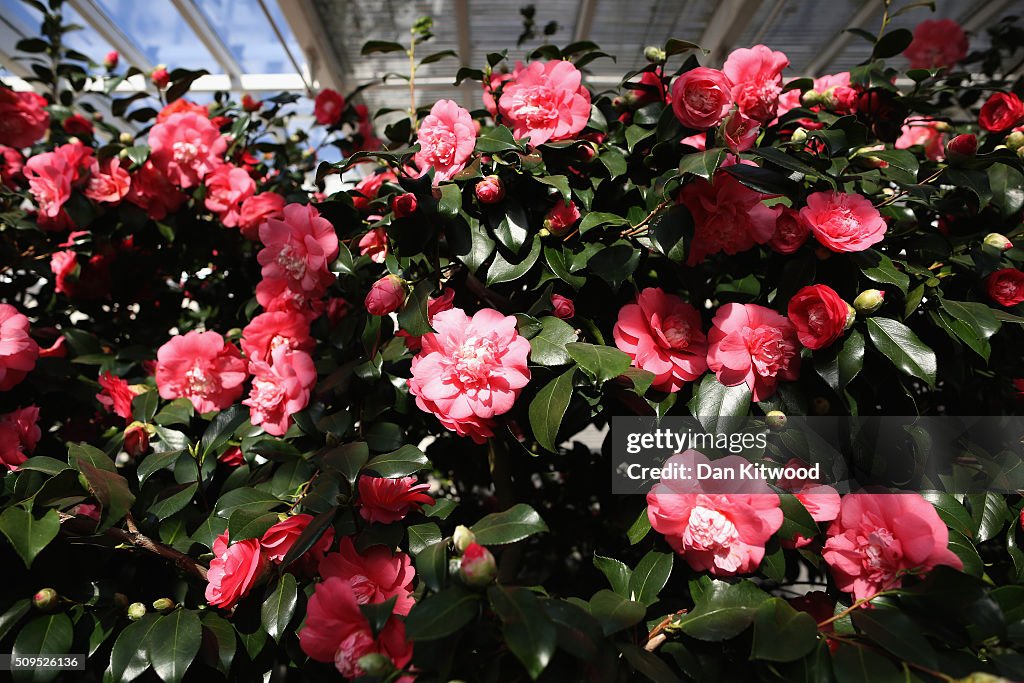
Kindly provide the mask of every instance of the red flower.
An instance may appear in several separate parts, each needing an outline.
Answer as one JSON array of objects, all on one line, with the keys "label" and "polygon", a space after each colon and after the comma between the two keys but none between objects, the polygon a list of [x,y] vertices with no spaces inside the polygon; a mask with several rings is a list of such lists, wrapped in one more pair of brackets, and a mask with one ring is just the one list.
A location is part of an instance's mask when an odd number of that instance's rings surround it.
[{"label": "red flower", "polygon": [[125,380],[115,376],[108,372],[104,372],[97,378],[102,391],[96,395],[96,399],[108,410],[127,420],[132,420],[132,401],[136,394]]},{"label": "red flower", "polygon": [[768,243],[768,247],[781,254],[793,254],[805,244],[810,234],[810,228],[801,220],[798,212],[790,207],[781,206],[776,208],[779,211],[774,232]]},{"label": "red flower", "polygon": [[1016,126],[1024,116],[1024,103],[1013,93],[996,92],[989,97],[979,112],[979,125],[985,130],[991,132],[1000,132],[1008,130]]},{"label": "red flower", "polygon": [[732,84],[722,71],[705,67],[699,67],[683,73],[673,84],[671,94],[673,110],[678,120],[686,127],[704,131],[720,123],[732,106],[731,91]]},{"label": "red flower", "polygon": [[392,208],[396,218],[406,218],[411,216],[416,212],[418,203],[415,193],[403,193],[392,198]]},{"label": "red flower", "polygon": [[317,96],[315,100],[314,115],[317,122],[323,125],[333,125],[339,122],[345,107],[345,102],[343,96],[336,91],[328,88],[321,91]]},{"label": "red flower", "polygon": [[413,476],[394,479],[367,476],[359,477],[358,485],[361,516],[369,522],[388,524],[404,519],[410,511],[418,511],[422,505],[434,505],[434,499],[424,491],[429,491],[429,484],[417,484],[417,478]]},{"label": "red flower", "polygon": [[992,273],[987,279],[987,293],[993,300],[1003,306],[1012,307],[1024,301],[1024,273],[1014,268],[1005,268]]},{"label": "red flower", "polygon": [[[265,532],[260,540],[261,547],[270,561],[280,564],[309,524],[314,518],[308,514],[295,514],[272,526]],[[328,527],[324,533],[316,543],[299,558],[294,566],[302,573],[308,575],[312,574],[321,560],[329,550],[334,540],[334,531],[333,527]]]},{"label": "red flower", "polygon": [[228,534],[225,530],[214,542],[212,549],[215,557],[211,562],[208,573],[208,584],[205,591],[206,600],[212,605],[228,609],[234,607],[241,598],[248,594],[267,564],[267,559],[262,553],[259,539],[246,539],[228,545]]},{"label": "red flower", "polygon": [[82,116],[77,114],[73,114],[62,121],[62,127],[67,134],[72,135],[77,135],[92,136],[94,132],[94,128],[92,122]]},{"label": "red flower", "polygon": [[238,218],[238,226],[243,236],[253,241],[259,241],[259,229],[261,224],[270,218],[279,219],[283,218],[286,199],[281,195],[274,192],[263,192],[244,199],[241,205]]},{"label": "red flower", "polygon": [[840,338],[845,330],[851,308],[836,292],[826,285],[812,285],[803,288],[796,293],[788,304],[788,317],[796,329],[798,338],[805,347],[813,350],[825,348]]},{"label": "red flower", "polygon": [[18,92],[2,87],[0,91],[0,144],[20,149],[30,146],[45,135],[49,127],[50,117],[46,110],[47,102],[42,96],[30,91]]},{"label": "red flower", "polygon": [[968,51],[968,39],[964,31],[955,20],[948,19],[924,20],[915,27],[913,40],[903,53],[910,63],[912,69],[925,68],[951,67],[964,59]]}]

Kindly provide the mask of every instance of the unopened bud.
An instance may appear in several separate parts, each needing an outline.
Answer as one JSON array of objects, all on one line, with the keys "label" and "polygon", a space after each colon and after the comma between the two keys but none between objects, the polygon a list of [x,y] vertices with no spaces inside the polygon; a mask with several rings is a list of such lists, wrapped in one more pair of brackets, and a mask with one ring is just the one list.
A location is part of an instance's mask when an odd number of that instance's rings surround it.
[{"label": "unopened bud", "polygon": [[984,238],[983,243],[988,246],[1003,251],[1011,249],[1014,245],[1006,236],[998,233],[989,233]]},{"label": "unopened bud", "polygon": [[877,289],[868,289],[860,293],[855,299],[853,305],[857,313],[864,314],[871,314],[878,310],[884,303],[885,293]]},{"label": "unopened bud", "polygon": [[856,320],[857,314],[856,309],[847,302],[847,316],[846,321],[844,326],[844,330],[849,330],[854,324]]},{"label": "unopened bud", "polygon": [[371,315],[384,316],[399,309],[404,304],[407,287],[405,280],[393,274],[389,274],[374,283],[364,302],[366,309]]},{"label": "unopened bud", "polygon": [[132,133],[126,132],[122,132],[119,136],[119,143],[126,145],[131,145],[134,141],[134,137]]},{"label": "unopened bud", "polygon": [[108,71],[112,71],[117,68],[119,61],[119,53],[116,51],[109,51],[105,57],[103,64]]},{"label": "unopened bud", "polygon": [[465,584],[472,587],[484,587],[493,582],[497,573],[495,558],[487,548],[474,542],[469,544],[463,554],[459,571],[460,576]]},{"label": "unopened bud", "polygon": [[771,430],[775,431],[781,431],[786,427],[787,417],[785,413],[777,410],[774,410],[767,413],[766,418],[766,423]]},{"label": "unopened bud", "polygon": [[149,451],[149,435],[145,425],[137,421],[132,423],[125,429],[124,436],[124,449],[131,457],[138,457]]},{"label": "unopened bud", "polygon": [[657,64],[665,62],[667,58],[666,52],[663,49],[656,46],[647,46],[644,51],[644,56],[647,61]]},{"label": "unopened bud", "polygon": [[820,105],[823,103],[823,94],[813,89],[805,92],[801,95],[800,101],[803,106],[810,107]]},{"label": "unopened bud", "polygon": [[459,552],[464,552],[468,547],[470,545],[475,542],[475,535],[470,529],[463,525],[458,525],[454,531],[453,538],[454,545]]},{"label": "unopened bud", "polygon": [[1015,131],[1006,136],[1005,143],[1008,148],[1014,151],[1024,148],[1024,131]]},{"label": "unopened bud", "polygon": [[357,662],[358,668],[362,670],[366,675],[377,677],[383,677],[394,671],[394,664],[390,658],[380,653],[370,653],[359,658]]},{"label": "unopened bud", "polygon": [[973,159],[976,155],[978,147],[977,137],[973,134],[962,134],[956,136],[949,141],[946,146],[946,156],[948,161],[955,164]]},{"label": "unopened bud", "polygon": [[130,620],[136,621],[144,617],[147,612],[146,606],[140,602],[130,604],[127,610],[127,615]]},{"label": "unopened bud", "polygon": [[169,73],[164,65],[159,65],[151,72],[150,76],[152,81],[157,88],[162,89],[166,88],[170,80]]},{"label": "unopened bud", "polygon": [[416,211],[418,206],[418,202],[415,194],[411,193],[403,193],[392,198],[392,210],[397,218],[406,218],[412,216]]},{"label": "unopened bud", "polygon": [[59,598],[57,591],[51,588],[43,588],[34,594],[33,599],[33,605],[38,609],[42,611],[49,611],[57,605]]},{"label": "unopened bud", "polygon": [[160,598],[153,602],[152,605],[153,609],[159,612],[165,612],[175,608],[176,602],[169,598]]},{"label": "unopened bud", "polygon": [[808,136],[808,132],[804,127],[799,127],[795,130],[794,130],[791,136],[791,141],[798,143],[806,141]]},{"label": "unopened bud", "polygon": [[474,188],[475,194],[480,203],[485,204],[494,204],[502,201],[505,196],[505,189],[502,180],[496,175],[490,175],[483,178]]}]

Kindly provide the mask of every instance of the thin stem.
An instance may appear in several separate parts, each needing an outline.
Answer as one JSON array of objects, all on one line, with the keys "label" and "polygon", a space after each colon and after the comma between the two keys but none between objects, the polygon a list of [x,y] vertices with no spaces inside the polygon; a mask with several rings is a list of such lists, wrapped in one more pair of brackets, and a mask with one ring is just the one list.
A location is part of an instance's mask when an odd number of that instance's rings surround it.
[{"label": "thin stem", "polygon": [[883,590],[871,596],[857,600],[849,607],[837,614],[817,624],[819,629],[840,619],[848,615],[855,610],[879,597],[894,593],[890,591]]},{"label": "thin stem", "polygon": [[416,130],[416,111],[415,88],[415,77],[416,71],[415,56],[416,35],[413,33],[409,51],[408,52],[410,67],[409,86],[410,106],[409,112],[412,124],[412,130]]},{"label": "thin stem", "polygon": [[884,11],[881,25],[876,42],[881,39],[889,23],[890,19],[889,13],[891,4],[891,0],[885,0],[884,5]]},{"label": "thin stem", "polygon": [[622,232],[620,236],[624,237],[635,236],[644,230],[646,225],[657,215],[674,201],[670,198],[662,201],[642,220],[638,224],[627,230]]}]

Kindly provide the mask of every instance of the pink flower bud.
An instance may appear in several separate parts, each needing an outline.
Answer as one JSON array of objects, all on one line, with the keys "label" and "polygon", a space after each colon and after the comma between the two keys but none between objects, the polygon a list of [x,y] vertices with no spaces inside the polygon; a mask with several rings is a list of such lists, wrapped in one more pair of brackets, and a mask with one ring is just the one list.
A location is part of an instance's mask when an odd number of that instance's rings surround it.
[{"label": "pink flower bud", "polygon": [[247,112],[255,112],[262,108],[263,102],[251,96],[250,94],[246,93],[243,97],[241,102],[243,109]]},{"label": "pink flower bud", "polygon": [[374,283],[366,297],[365,302],[366,309],[370,314],[380,316],[387,315],[403,306],[406,294],[406,284],[403,279],[393,274],[389,274]]},{"label": "pink flower bud", "polygon": [[47,612],[56,607],[59,600],[59,596],[56,590],[52,588],[43,588],[33,595],[33,603],[36,608],[42,611]]},{"label": "pink flower bud", "polygon": [[484,178],[475,186],[475,193],[478,200],[483,204],[494,204],[503,200],[505,195],[505,188],[500,178],[495,175],[491,175]]},{"label": "pink flower bud", "polygon": [[567,319],[575,316],[575,309],[573,301],[567,298],[557,294],[552,294],[551,301],[553,308],[553,314],[560,319]]},{"label": "pink flower bud", "polygon": [[157,66],[151,73],[151,80],[157,88],[162,89],[166,88],[170,80],[169,74],[166,68],[162,66]]},{"label": "pink flower bud", "polygon": [[954,137],[947,143],[946,150],[946,157],[952,163],[967,161],[975,157],[978,147],[977,137],[973,134],[962,134]]},{"label": "pink flower bud", "polygon": [[392,210],[397,218],[406,218],[411,216],[416,212],[418,204],[416,195],[412,193],[405,193],[392,198]]},{"label": "pink flower bud", "polygon": [[149,449],[149,435],[144,424],[138,422],[134,422],[126,428],[124,434],[124,450],[133,457],[137,457],[146,453]]},{"label": "pink flower bud", "polygon": [[559,200],[554,207],[549,211],[544,221],[544,226],[552,235],[559,236],[566,234],[569,230],[579,219],[581,214],[577,206],[571,201],[567,203]]},{"label": "pink flower bud", "polygon": [[467,546],[462,557],[459,572],[463,582],[472,587],[482,587],[491,583],[495,578],[497,571],[495,559],[491,552],[484,547],[474,542]]},{"label": "pink flower bud", "polygon": [[104,60],[103,65],[108,71],[112,71],[117,68],[119,61],[119,53],[115,50],[108,52]]},{"label": "pink flower bud", "polygon": [[1001,251],[1005,251],[1011,249],[1014,245],[1008,238],[1001,234],[997,233],[989,233],[984,238],[983,243],[988,246],[992,247]]}]

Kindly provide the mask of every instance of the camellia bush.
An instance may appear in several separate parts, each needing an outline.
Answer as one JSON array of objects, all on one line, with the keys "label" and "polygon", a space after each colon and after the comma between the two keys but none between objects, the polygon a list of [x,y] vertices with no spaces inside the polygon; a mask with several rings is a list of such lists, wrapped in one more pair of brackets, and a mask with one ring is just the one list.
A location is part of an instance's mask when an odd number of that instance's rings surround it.
[{"label": "camellia bush", "polygon": [[[1019,494],[844,491],[813,481],[763,481],[751,492],[700,493],[666,480],[643,495],[612,495],[612,432],[597,453],[574,436],[601,432],[615,416],[750,416],[781,430],[788,416],[1014,415],[1024,390],[1023,83],[1018,77],[1024,32],[1011,18],[991,26],[982,51],[951,21],[924,20],[913,33],[884,24],[870,40],[870,58],[848,73],[793,80],[786,55],[763,44],[735,49],[718,69],[699,66],[701,47],[678,39],[644,50],[647,65],[608,91],[587,87],[587,65],[610,58],[590,42],[542,46],[517,61],[500,51],[456,79],[481,82],[479,110],[446,99],[375,117],[352,93],[320,92],[316,99],[317,147],[294,117],[298,96],[190,98],[189,87],[203,72],[123,69],[112,52],[101,65],[66,47],[60,0],[50,0],[40,35],[17,45],[35,92],[0,89],[0,561],[0,653],[78,656],[78,671],[27,669],[12,673],[15,681],[472,681],[928,681],[1024,679],[1024,556]],[[429,50],[430,21],[421,19],[402,43],[370,42],[363,53],[406,52],[414,66],[451,56]],[[694,466],[716,455],[689,450],[673,459]],[[149,90],[126,94],[117,85],[142,78]],[[343,162],[319,162],[324,146],[340,149]],[[788,463],[799,453],[761,453],[769,461]]]}]

